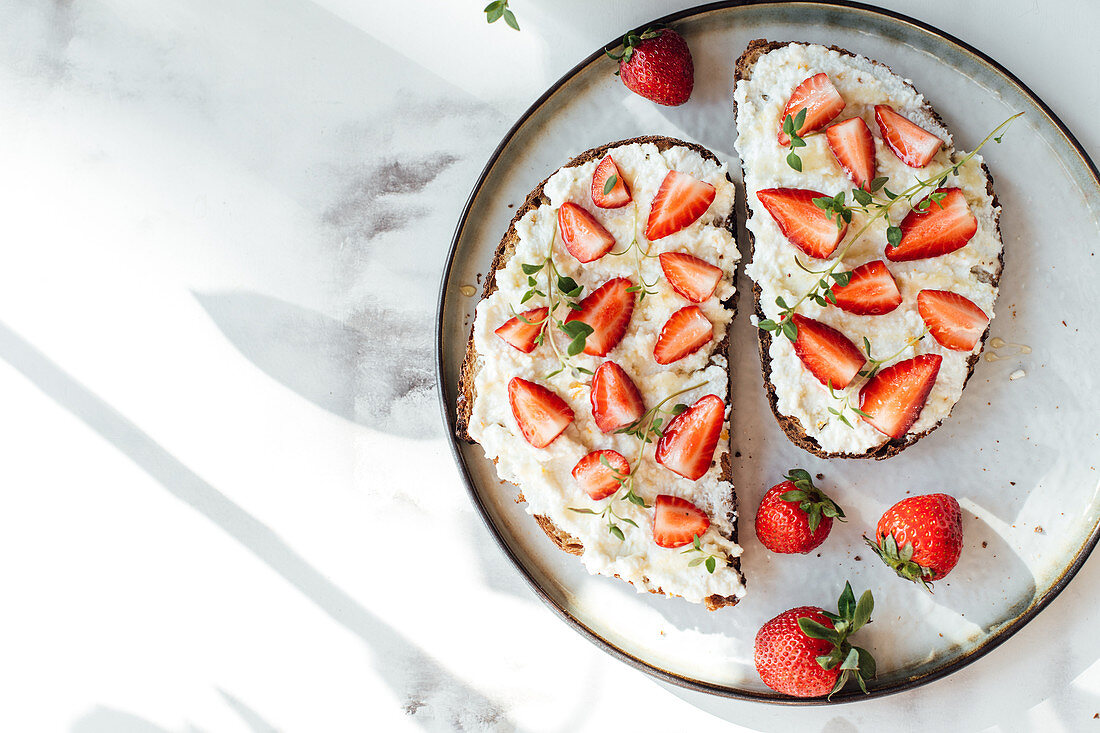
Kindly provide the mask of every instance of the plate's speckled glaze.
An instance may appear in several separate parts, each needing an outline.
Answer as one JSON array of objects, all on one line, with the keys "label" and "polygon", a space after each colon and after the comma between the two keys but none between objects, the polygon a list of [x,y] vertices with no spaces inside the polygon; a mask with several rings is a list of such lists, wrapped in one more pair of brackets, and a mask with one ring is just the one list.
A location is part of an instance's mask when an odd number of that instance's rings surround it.
[{"label": "plate's speckled glaze", "polygon": [[[1001,348],[1002,361],[982,360],[949,421],[929,437],[890,461],[821,461],[797,449],[784,438],[764,400],[746,278],[740,277],[741,307],[732,332],[734,476],[742,509],[740,528],[750,593],[738,607],[712,613],[678,600],[636,593],[622,582],[587,575],[576,559],[553,548],[476,446],[455,442],[454,449],[476,504],[503,548],[541,597],[569,622],[608,651],[658,677],[709,693],[780,702],[800,702],[773,693],[761,684],[752,665],[752,638],[763,621],[790,607],[809,603],[829,607],[848,578],[858,592],[871,587],[876,597],[875,622],[856,637],[879,659],[872,695],[888,694],[940,677],[992,649],[1045,606],[1076,571],[1096,541],[1100,516],[1098,473],[1100,455],[1100,385],[1090,360],[1097,344],[1091,321],[1093,281],[1100,270],[1094,252],[1100,229],[1100,185],[1095,168],[1054,115],[1012,75],[961,42],[911,20],[859,5],[788,3],[718,4],[679,13],[666,19],[688,40],[696,63],[696,89],[688,105],[663,109],[627,92],[612,74],[614,63],[595,52],[546,93],[511,130],[477,183],[456,232],[440,295],[438,368],[445,420],[453,428],[459,368],[476,298],[462,294],[463,286],[478,285],[515,207],[536,183],[575,154],[605,142],[645,134],[663,134],[700,142],[727,162],[739,183],[739,162],[733,153],[732,74],[734,61],[750,39],[803,40],[836,45],[886,63],[921,89],[953,131],[957,148],[968,151],[991,129],[1017,110],[1026,112],[998,145],[984,149],[1002,205],[1006,266],[991,336],[1032,347],[1028,355]],[[965,553],[954,572],[929,595],[895,578],[860,541],[887,507],[910,493],[952,492],[964,507]],[[760,495],[794,465],[825,475],[822,484],[850,515],[815,554],[794,557],[769,554],[755,539],[751,521]],[[849,689],[832,702],[864,698]],[[1010,382],[1009,375],[1021,368],[1027,376]]]}]

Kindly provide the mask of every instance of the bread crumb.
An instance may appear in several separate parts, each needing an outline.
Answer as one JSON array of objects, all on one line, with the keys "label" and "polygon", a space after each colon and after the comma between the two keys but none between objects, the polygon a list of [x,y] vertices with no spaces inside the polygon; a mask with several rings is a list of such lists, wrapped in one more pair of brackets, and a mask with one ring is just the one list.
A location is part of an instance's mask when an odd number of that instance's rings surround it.
[{"label": "bread crumb", "polygon": [[984,541],[981,543],[983,548],[987,548],[988,547],[988,543],[985,541]]},{"label": "bread crumb", "polygon": [[1036,525],[1035,529],[1034,527],[1034,532],[1040,534],[1044,533],[1044,530],[1042,526]]}]

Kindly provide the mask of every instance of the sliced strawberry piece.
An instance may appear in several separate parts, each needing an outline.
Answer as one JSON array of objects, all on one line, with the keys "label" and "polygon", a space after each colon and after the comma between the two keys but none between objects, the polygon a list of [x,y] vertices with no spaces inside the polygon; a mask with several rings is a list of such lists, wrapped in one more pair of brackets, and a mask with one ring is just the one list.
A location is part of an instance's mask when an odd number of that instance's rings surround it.
[{"label": "sliced strawberry piece", "polygon": [[590,397],[593,417],[599,429],[606,434],[635,422],[641,418],[645,411],[643,400],[637,386],[622,367],[613,361],[606,361],[597,368],[592,378]]},{"label": "sliced strawberry piece", "polygon": [[973,349],[980,339],[990,321],[988,315],[974,303],[963,296],[953,292],[941,290],[921,290],[917,297],[918,311],[934,339],[944,347],[952,350],[969,351]]},{"label": "sliced strawberry piece", "polygon": [[710,526],[710,521],[706,514],[692,503],[679,497],[661,494],[656,497],[654,507],[654,541],[658,546],[666,548],[677,548],[693,543],[695,536],[702,536]]},{"label": "sliced strawberry piece", "polygon": [[884,262],[880,260],[867,263],[856,268],[849,272],[849,283],[843,287],[835,283],[832,288],[837,307],[847,312],[859,315],[881,315],[895,310],[902,303],[902,296],[895,280]]},{"label": "sliced strawberry piece", "polygon": [[672,314],[662,329],[654,346],[654,358],[657,363],[663,365],[672,363],[693,353],[709,343],[713,337],[713,326],[698,306],[687,306]]},{"label": "sliced strawberry piece", "polygon": [[977,220],[970,210],[962,191],[957,188],[937,189],[936,194],[946,194],[938,203],[928,199],[927,209],[920,210],[923,202],[907,214],[899,226],[902,232],[902,239],[896,247],[886,246],[886,258],[892,261],[908,261],[948,254],[965,246],[977,231]]},{"label": "sliced strawberry piece", "polygon": [[[631,194],[614,159],[608,154],[600,162],[594,171],[591,188],[591,195],[593,203],[598,207],[608,209],[620,208],[632,200]],[[615,179],[608,188],[608,181],[613,178]]]},{"label": "sliced strawberry piece", "polygon": [[566,202],[561,205],[558,212],[558,224],[561,237],[569,253],[582,263],[587,263],[598,259],[614,247],[615,239],[591,213],[574,203]]},{"label": "sliced strawberry piece", "polygon": [[622,481],[630,472],[628,461],[619,453],[613,450],[598,450],[585,455],[571,471],[574,478],[591,499],[600,500],[615,493],[622,486]]},{"label": "sliced strawberry piece", "polygon": [[793,347],[796,354],[810,372],[824,385],[830,385],[835,389],[844,389],[849,385],[867,360],[855,345],[839,331],[825,324],[797,313],[791,318],[797,329],[797,335]]},{"label": "sliced strawberry piece", "polygon": [[595,356],[604,356],[619,343],[625,333],[633,311],[635,300],[634,293],[627,290],[632,287],[631,280],[624,278],[615,278],[608,281],[579,302],[579,310],[572,310],[566,318],[566,323],[578,320],[587,324],[593,328],[593,332],[587,336],[583,353]]},{"label": "sliced strawberry piece", "polygon": [[659,256],[660,265],[671,287],[682,296],[695,303],[702,303],[713,294],[723,274],[720,268],[692,255],[678,252],[666,252]]},{"label": "sliced strawberry piece", "polygon": [[820,259],[828,258],[837,248],[847,230],[847,222],[838,228],[836,219],[829,219],[827,213],[813,203],[813,199],[826,196],[816,190],[777,188],[759,190],[756,195],[775,221],[783,234],[792,244],[808,255]]},{"label": "sliced strawberry piece", "polygon": [[933,354],[924,354],[895,364],[880,371],[862,387],[860,410],[865,413],[861,418],[877,430],[894,439],[901,439],[917,420],[934,385],[942,360],[941,356]]},{"label": "sliced strawberry piece", "polygon": [[833,85],[825,73],[819,73],[804,80],[793,91],[779,119],[779,143],[786,148],[790,143],[790,137],[782,130],[783,122],[789,114],[793,119],[801,109],[806,108],[807,112],[804,124],[796,131],[800,137],[821,129],[839,114],[845,108],[845,101]]},{"label": "sliced strawberry piece", "polygon": [[510,381],[508,387],[508,395],[512,413],[526,440],[535,448],[542,448],[548,445],[562,433],[574,419],[574,413],[562,398],[544,386],[514,376]]},{"label": "sliced strawberry piece", "polygon": [[542,307],[527,311],[508,320],[493,332],[505,342],[524,353],[530,353],[537,346],[536,341],[548,312],[548,308]]},{"label": "sliced strawberry piece", "polygon": [[918,168],[926,166],[945,143],[942,139],[912,122],[887,105],[875,105],[875,116],[884,141],[902,162],[911,167]]},{"label": "sliced strawberry piece", "polygon": [[695,481],[706,474],[712,464],[714,452],[723,428],[725,404],[718,396],[711,394],[702,397],[689,408],[672,419],[665,428],[655,448],[655,460],[676,474]]},{"label": "sliced strawberry piece", "polygon": [[671,169],[663,180],[653,200],[647,223],[645,235],[648,240],[653,241],[666,237],[691,225],[705,213],[716,196],[716,190],[713,185]]},{"label": "sliced strawberry piece", "polygon": [[826,130],[826,136],[830,149],[843,169],[856,186],[869,191],[871,182],[874,178],[876,157],[874,140],[867,124],[859,116],[830,126]]}]

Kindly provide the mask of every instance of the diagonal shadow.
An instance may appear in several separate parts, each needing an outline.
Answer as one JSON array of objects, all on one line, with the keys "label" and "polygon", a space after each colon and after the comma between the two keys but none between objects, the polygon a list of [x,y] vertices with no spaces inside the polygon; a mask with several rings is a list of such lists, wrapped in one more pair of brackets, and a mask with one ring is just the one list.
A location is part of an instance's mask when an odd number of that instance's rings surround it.
[{"label": "diagonal shadow", "polygon": [[512,731],[516,728],[500,705],[455,677],[410,640],[367,610],[299,555],[282,538],[196,474],[124,416],[78,382],[9,327],[0,322],[0,356],[41,391],[103,437],[181,501],[195,509],[245,547],[339,624],[358,636],[372,650],[375,668],[400,700],[409,716],[427,730],[471,729]]}]

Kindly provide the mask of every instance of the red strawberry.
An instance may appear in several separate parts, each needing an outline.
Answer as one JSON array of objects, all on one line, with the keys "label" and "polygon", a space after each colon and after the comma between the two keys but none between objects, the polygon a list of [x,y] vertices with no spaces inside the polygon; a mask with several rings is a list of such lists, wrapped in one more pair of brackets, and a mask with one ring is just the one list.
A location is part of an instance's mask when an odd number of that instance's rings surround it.
[{"label": "red strawberry", "polygon": [[676,106],[683,104],[689,99],[694,85],[693,64],[690,51],[684,39],[676,32],[670,29],[649,29],[639,35],[632,33],[627,34],[623,40],[624,51],[618,55],[607,53],[611,58],[619,60],[618,74],[626,87],[635,93],[661,105]]},{"label": "red strawberry", "polygon": [[915,124],[887,105],[875,105],[875,116],[885,143],[903,163],[911,167],[918,168],[923,167],[929,163],[944,143],[942,139]]},{"label": "red strawberry", "polygon": [[663,180],[652,202],[645,233],[646,238],[653,241],[666,237],[691,225],[705,213],[716,196],[716,190],[713,185],[671,169]]},{"label": "red strawberry", "polygon": [[830,533],[834,518],[845,521],[843,510],[831,499],[813,484],[809,473],[801,469],[792,469],[787,476],[787,480],[769,489],[762,498],[756,515],[755,526],[757,537],[765,547],[773,552],[786,554],[799,553],[805,554],[821,545]]},{"label": "red strawberry", "polygon": [[561,205],[558,212],[558,224],[561,237],[569,253],[582,263],[586,263],[599,259],[615,246],[615,238],[588,211],[574,203],[566,202]]},{"label": "red strawberry", "polygon": [[975,347],[989,323],[990,319],[976,304],[963,296],[953,292],[938,290],[921,290],[917,297],[918,311],[934,339],[944,347],[952,350],[969,351]]},{"label": "red strawberry", "polygon": [[632,287],[631,280],[624,278],[615,278],[608,281],[579,302],[579,310],[572,310],[566,318],[565,322],[580,321],[585,323],[594,330],[587,336],[583,353],[595,356],[604,356],[619,343],[625,333],[633,311],[635,299],[634,293],[627,290]]},{"label": "red strawberry", "polygon": [[838,162],[856,186],[869,191],[871,182],[874,178],[875,168],[875,146],[871,131],[861,117],[855,117],[848,120],[829,126],[826,130],[827,143]]},{"label": "red strawberry", "polygon": [[654,345],[654,358],[657,363],[664,365],[672,363],[689,355],[710,343],[713,338],[713,326],[697,305],[685,307],[673,313],[663,327]]},{"label": "red strawberry", "polygon": [[793,91],[779,120],[779,143],[786,148],[790,143],[790,138],[781,128],[787,116],[795,117],[804,107],[807,111],[804,122],[796,132],[800,137],[820,129],[826,125],[844,109],[845,101],[833,85],[825,73],[819,73],[804,80]]},{"label": "red strawberry", "polygon": [[548,312],[547,307],[539,307],[525,312],[508,320],[494,331],[505,342],[524,353],[530,353],[537,346],[536,341]]},{"label": "red strawberry", "polygon": [[608,209],[620,208],[632,200],[631,194],[614,159],[608,154],[600,162],[594,171],[591,188],[591,195],[593,203],[598,207]]},{"label": "red strawberry", "polygon": [[655,498],[653,528],[655,544],[665,548],[678,548],[693,543],[694,537],[703,535],[708,529],[710,522],[706,514],[692,503],[682,498],[661,494]]},{"label": "red strawberry", "polygon": [[759,190],[756,195],[775,221],[784,236],[795,246],[806,254],[819,259],[828,258],[836,249],[847,231],[847,223],[842,221],[838,229],[837,219],[830,219],[824,210],[814,204],[813,199],[826,196],[814,190],[778,188]]},{"label": "red strawberry", "polygon": [[655,460],[673,472],[691,480],[697,480],[707,473],[713,461],[713,455],[722,431],[726,406],[718,396],[711,394],[704,396],[671,420],[664,429],[655,449]]},{"label": "red strawberry", "polygon": [[574,413],[561,397],[545,387],[518,377],[510,379],[508,387],[508,395],[512,413],[526,440],[535,448],[542,448],[548,445],[559,436],[574,419]]},{"label": "red strawberry", "polygon": [[884,262],[880,260],[867,263],[856,268],[849,272],[849,282],[845,285],[833,284],[832,289],[838,307],[847,312],[859,315],[881,315],[895,310],[902,303],[902,297],[896,282]]},{"label": "red strawberry", "polygon": [[702,303],[713,294],[723,274],[721,269],[693,255],[677,252],[666,252],[659,255],[660,265],[671,287],[682,296],[695,303]]},{"label": "red strawberry", "polygon": [[877,554],[902,578],[923,584],[930,591],[932,582],[946,576],[958,562],[962,549],[962,518],[960,505],[952,496],[938,493],[909,497],[902,500],[886,511],[877,524],[874,541],[864,538]]},{"label": "red strawberry", "polygon": [[815,606],[803,606],[786,611],[764,624],[755,637],[754,648],[754,662],[762,681],[769,687],[781,693],[798,697],[814,697],[832,694],[842,689],[853,671],[862,690],[866,693],[865,680],[875,676],[876,666],[873,657],[864,649],[851,645],[846,639],[870,620],[874,605],[873,595],[866,590],[857,602],[847,582],[838,602],[838,613],[828,613]]},{"label": "red strawberry", "polygon": [[645,412],[643,401],[639,391],[634,382],[621,366],[612,361],[606,361],[596,369],[592,379],[590,398],[593,417],[598,427],[602,432],[609,433],[639,420]]},{"label": "red strawberry", "polygon": [[[890,261],[908,261],[948,254],[965,246],[977,231],[977,220],[971,212],[962,191],[956,187],[937,190],[906,215],[900,225],[902,237],[897,247],[887,246],[885,254]],[[937,202],[930,197],[942,194],[941,200]]]},{"label": "red strawberry", "polygon": [[630,468],[626,459],[619,453],[613,450],[597,450],[582,457],[571,472],[574,478],[591,499],[600,500],[615,493],[620,488],[622,480],[629,474]]},{"label": "red strawberry", "polygon": [[837,389],[844,389],[850,384],[866,361],[865,357],[855,345],[839,331],[825,324],[795,313],[791,319],[797,329],[797,335],[793,347],[796,354],[810,372],[824,385]]},{"label": "red strawberry", "polygon": [[862,387],[860,398],[861,419],[882,433],[894,439],[901,439],[918,418],[935,382],[942,360],[941,355],[923,354],[913,358],[899,362],[880,371]]}]

